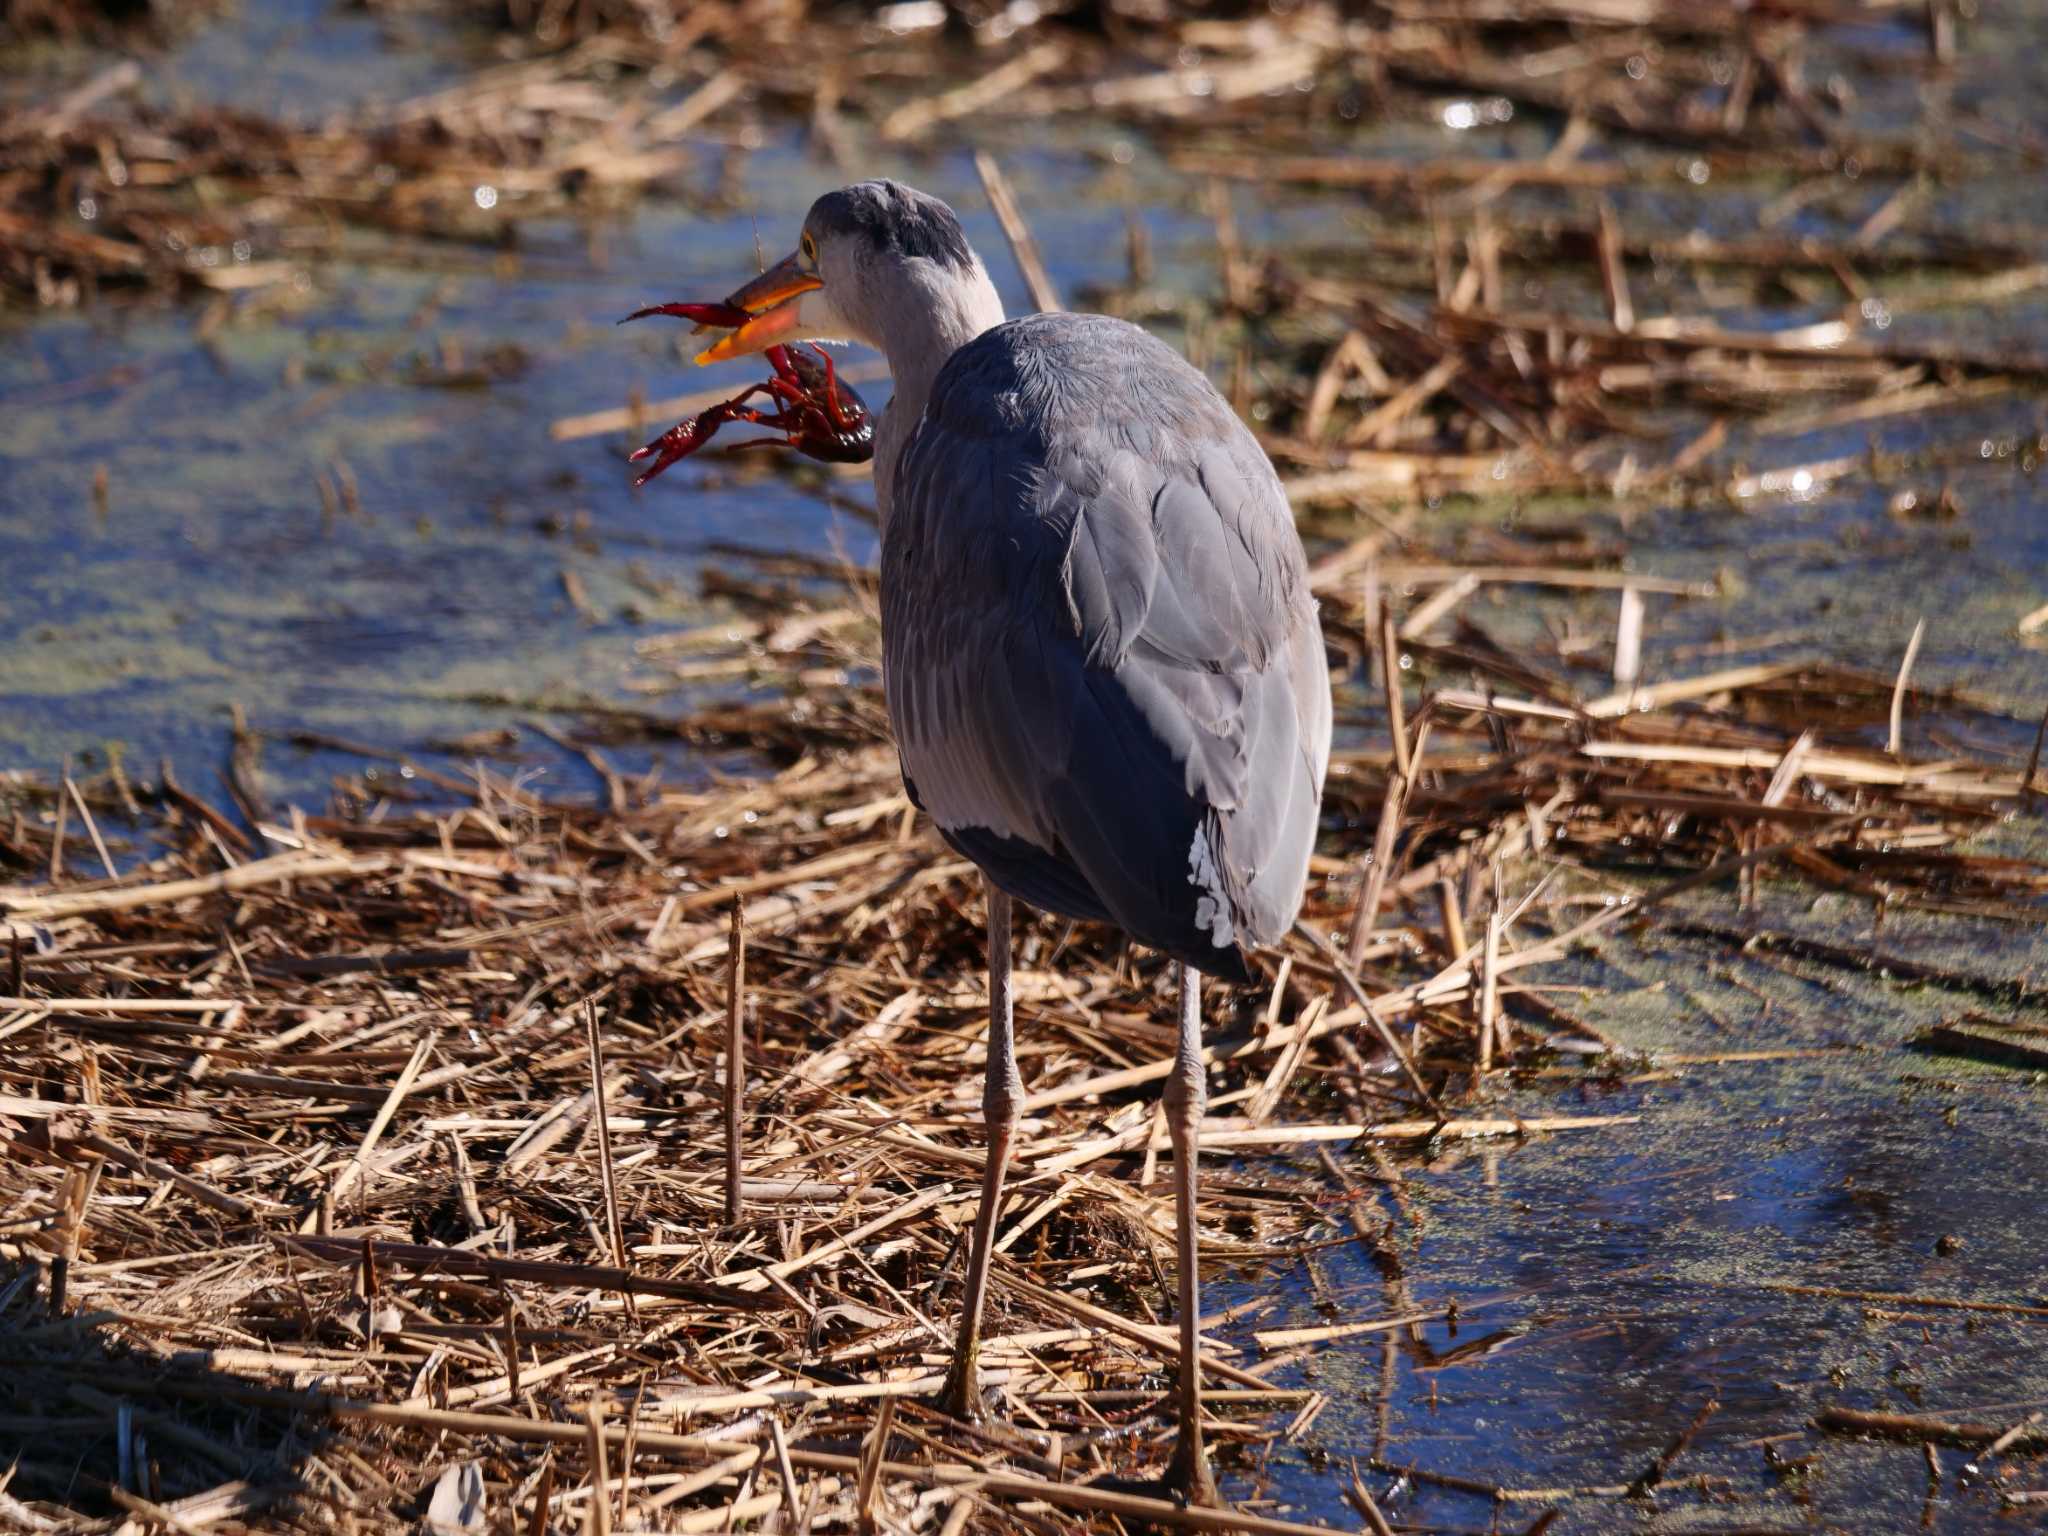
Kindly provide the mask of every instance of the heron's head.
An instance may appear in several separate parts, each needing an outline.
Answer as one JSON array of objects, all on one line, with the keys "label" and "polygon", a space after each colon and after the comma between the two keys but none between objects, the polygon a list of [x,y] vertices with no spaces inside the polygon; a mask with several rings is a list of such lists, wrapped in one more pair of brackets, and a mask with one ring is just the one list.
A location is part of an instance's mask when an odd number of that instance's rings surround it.
[{"label": "heron's head", "polygon": [[921,344],[934,327],[942,334],[958,329],[953,320],[1001,310],[991,283],[953,211],[940,200],[887,179],[853,185],[819,197],[806,217],[796,250],[726,300],[753,317],[699,354],[699,363],[756,353],[792,341],[856,341],[893,355],[898,346]]}]

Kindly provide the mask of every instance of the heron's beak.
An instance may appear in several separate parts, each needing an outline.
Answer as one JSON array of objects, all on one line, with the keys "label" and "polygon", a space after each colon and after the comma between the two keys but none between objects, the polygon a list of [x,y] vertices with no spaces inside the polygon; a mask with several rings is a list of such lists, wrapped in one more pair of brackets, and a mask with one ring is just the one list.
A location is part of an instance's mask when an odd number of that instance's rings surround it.
[{"label": "heron's beak", "polygon": [[822,280],[813,272],[805,270],[794,253],[729,296],[725,303],[747,312],[752,318],[698,354],[695,362],[703,364],[764,351],[773,346],[799,339],[802,295],[822,288]]}]

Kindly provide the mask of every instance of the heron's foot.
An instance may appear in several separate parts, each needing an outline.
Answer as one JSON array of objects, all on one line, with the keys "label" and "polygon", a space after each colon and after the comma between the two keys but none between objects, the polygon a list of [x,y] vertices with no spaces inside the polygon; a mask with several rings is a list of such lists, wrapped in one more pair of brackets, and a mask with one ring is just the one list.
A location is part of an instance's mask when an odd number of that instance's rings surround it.
[{"label": "heron's foot", "polygon": [[1177,1438],[1173,1457],[1162,1480],[1165,1491],[1188,1507],[1227,1511],[1228,1507],[1220,1496],[1205,1452],[1199,1439],[1183,1434]]},{"label": "heron's foot", "polygon": [[[1229,1515],[1233,1507],[1220,1496],[1204,1452],[1182,1440],[1177,1442],[1171,1462],[1162,1474],[1148,1477],[1095,1476],[1085,1479],[1090,1487],[1176,1504],[1183,1509],[1199,1509]],[[1181,1528],[1136,1518],[1132,1528],[1156,1536],[1178,1536]]]},{"label": "heron's foot", "polygon": [[942,1414],[966,1423],[982,1423],[990,1416],[989,1405],[973,1355],[956,1357],[933,1404]]}]

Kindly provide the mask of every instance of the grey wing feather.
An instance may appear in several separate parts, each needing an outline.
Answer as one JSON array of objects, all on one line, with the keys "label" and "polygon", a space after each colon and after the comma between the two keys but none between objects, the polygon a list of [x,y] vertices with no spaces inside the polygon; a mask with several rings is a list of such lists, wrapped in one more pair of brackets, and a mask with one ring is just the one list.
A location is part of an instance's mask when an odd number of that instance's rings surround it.
[{"label": "grey wing feather", "polygon": [[907,781],[949,840],[1022,900],[1073,916],[1113,919],[1138,939],[1217,974],[1243,974],[1238,946],[1276,940],[1297,912],[1319,807],[1331,723],[1328,681],[1301,549],[1284,497],[1261,450],[1203,376],[1142,330],[1101,316],[1051,315],[1008,322],[961,349],[942,371],[894,474],[883,539],[884,676]]}]

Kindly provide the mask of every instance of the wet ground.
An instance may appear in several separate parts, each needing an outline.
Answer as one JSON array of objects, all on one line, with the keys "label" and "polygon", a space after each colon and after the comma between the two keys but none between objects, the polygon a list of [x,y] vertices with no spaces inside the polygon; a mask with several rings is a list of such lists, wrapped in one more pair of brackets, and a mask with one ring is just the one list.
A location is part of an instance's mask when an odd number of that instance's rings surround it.
[{"label": "wet ground", "polygon": [[[407,750],[604,701],[660,711],[675,700],[632,652],[644,636],[716,620],[697,578],[725,544],[872,558],[872,530],[804,481],[704,459],[633,492],[618,434],[556,442],[546,424],[585,411],[749,380],[749,369],[686,370],[673,331],[610,324],[642,302],[719,292],[786,241],[813,195],[844,178],[804,154],[794,133],[774,135],[747,162],[748,210],[715,216],[654,200],[622,225],[527,224],[513,258],[461,247],[359,242],[297,290],[203,333],[197,309],[105,306],[84,314],[0,317],[0,769],[169,755],[188,784],[213,787],[234,704],[271,735],[271,785],[312,804],[350,759],[281,744],[298,727]],[[1515,1491],[1631,1483],[1707,1402],[1719,1402],[1654,1497],[1573,1496],[1554,1531],[2029,1529],[2048,1517],[1957,1486],[1958,1451],[1934,1495],[1918,1448],[1802,1434],[1815,1409],[1833,1403],[2011,1422],[2048,1403],[2048,1318],[1792,1294],[1775,1283],[2047,1305],[2048,1084],[1905,1050],[1915,1027],[1983,1002],[1650,933],[1578,962],[1583,1016],[1644,1057],[1639,1071],[1594,1080],[1566,1068],[1515,1087],[1514,1106],[1639,1114],[1631,1125],[1403,1164],[1415,1212],[1403,1296],[1362,1253],[1335,1247],[1290,1280],[1292,1323],[1462,1304],[1461,1323],[1331,1346],[1298,1374],[1333,1392],[1332,1407],[1268,1465],[1272,1498],[1347,1525],[1333,1470],[1376,1457]],[[2014,638],[2017,618],[2048,601],[2048,486],[2021,465],[2048,406],[2021,392],[1954,411],[1823,430],[1729,451],[1758,469],[1864,452],[1976,444],[1979,462],[1950,472],[1694,506],[1445,508],[1446,528],[1583,517],[1655,575],[1728,578],[1722,601],[1653,601],[1646,655],[1652,678],[1769,656],[1816,655],[1888,675],[1918,617],[1929,621],[1916,675],[1984,703],[1966,744],[2018,762],[2048,701],[2048,654]],[[468,40],[419,20],[391,30],[354,11],[300,3],[256,8],[175,48],[150,84],[165,96],[314,112],[430,89],[466,65]],[[1000,129],[983,140],[1004,159],[1063,293],[1122,282],[1125,207],[1145,220],[1166,286],[1213,286],[1212,230],[1199,195],[1138,138],[1090,143]],[[1313,253],[1374,227],[1369,204],[1267,190],[1237,197],[1248,240]],[[1884,943],[2017,977],[2048,971],[2048,939],[2006,926],[1890,921]],[[862,161],[959,201],[1009,300],[1023,298],[964,151]],[[1397,1521],[1486,1530],[1496,1514],[1485,1495],[1364,1470]],[[1603,599],[1539,601],[1511,588],[1479,609],[1502,641],[1611,620]],[[2000,221],[2048,251],[2048,218],[2005,185],[1940,188],[1940,218]],[[1981,98],[2013,100],[2044,23],[2007,16],[1976,65]],[[1763,921],[1863,942],[1867,911],[1776,892]],[[1942,521],[1895,515],[1901,489],[1931,499],[1947,479],[1964,511]],[[1739,230],[1756,212],[1740,195],[1668,213]],[[544,785],[586,791],[585,766],[534,741]],[[433,388],[418,376],[466,359],[490,365],[489,385]],[[1467,147],[1391,128],[1383,152]],[[1496,1528],[1522,1530],[1552,1501],[1512,1500]],[[2048,307],[2020,305],[2000,321],[2048,337]],[[1977,316],[1940,309],[1899,320],[1968,332]],[[1807,1054],[1672,1066],[1666,1058],[1760,1050]],[[1872,112],[1906,110],[1890,80],[1868,98]],[[1217,1284],[1217,1301],[1271,1289],[1247,1278]],[[2000,834],[2041,854],[2038,820]],[[1658,307],[1699,302],[1682,284],[1650,295]],[[865,479],[839,479],[834,492],[865,505]],[[318,477],[356,488],[324,508]],[[2048,1486],[2038,1458],[2014,1486]]]},{"label": "wet ground", "polygon": [[[1462,1307],[1457,1328],[1435,1323],[1361,1348],[1339,1343],[1304,1373],[1336,1400],[1282,1465],[1382,1461],[1365,1480],[1394,1516],[1442,1528],[1487,1529],[1492,1499],[1383,1470],[1404,1465],[1514,1491],[1498,1528],[1518,1531],[1558,1500],[1538,1491],[1608,1487],[1565,1499],[1555,1531],[1983,1531],[2039,1528],[2042,1512],[2007,1509],[1987,1483],[1958,1487],[1967,1452],[1944,1448],[1938,1489],[1919,1446],[1812,1433],[1813,1414],[1835,1406],[2015,1423],[2048,1403],[2048,1312],[2027,1316],[1786,1291],[1783,1287],[2048,1305],[2040,1200],[2048,1170],[2048,1085],[2041,1077],[1924,1055],[1906,1043],[1920,1025],[1982,1006],[1977,999],[1769,957],[1730,957],[1727,946],[1653,934],[1608,948],[1580,974],[1595,986],[1571,1005],[1642,1061],[1616,1078],[1558,1073],[1511,1096],[1519,1112],[1636,1113],[1637,1124],[1510,1147],[1457,1149],[1407,1174],[1417,1219],[1402,1286],[1356,1249],[1333,1250],[1316,1268],[1317,1305],[1298,1303],[1287,1325]],[[1886,927],[1889,950],[2041,974],[2048,941],[1946,921]],[[1868,914],[1833,900],[1797,904],[1768,902],[1762,926],[1868,942]],[[1652,1496],[1619,1496],[1709,1404],[1718,1404]],[[2036,1460],[2011,1468],[2014,1488],[2047,1482]],[[1765,1061],[1699,1059],[1758,1051],[1784,1054]],[[1703,915],[1733,920],[1725,900]]]}]

